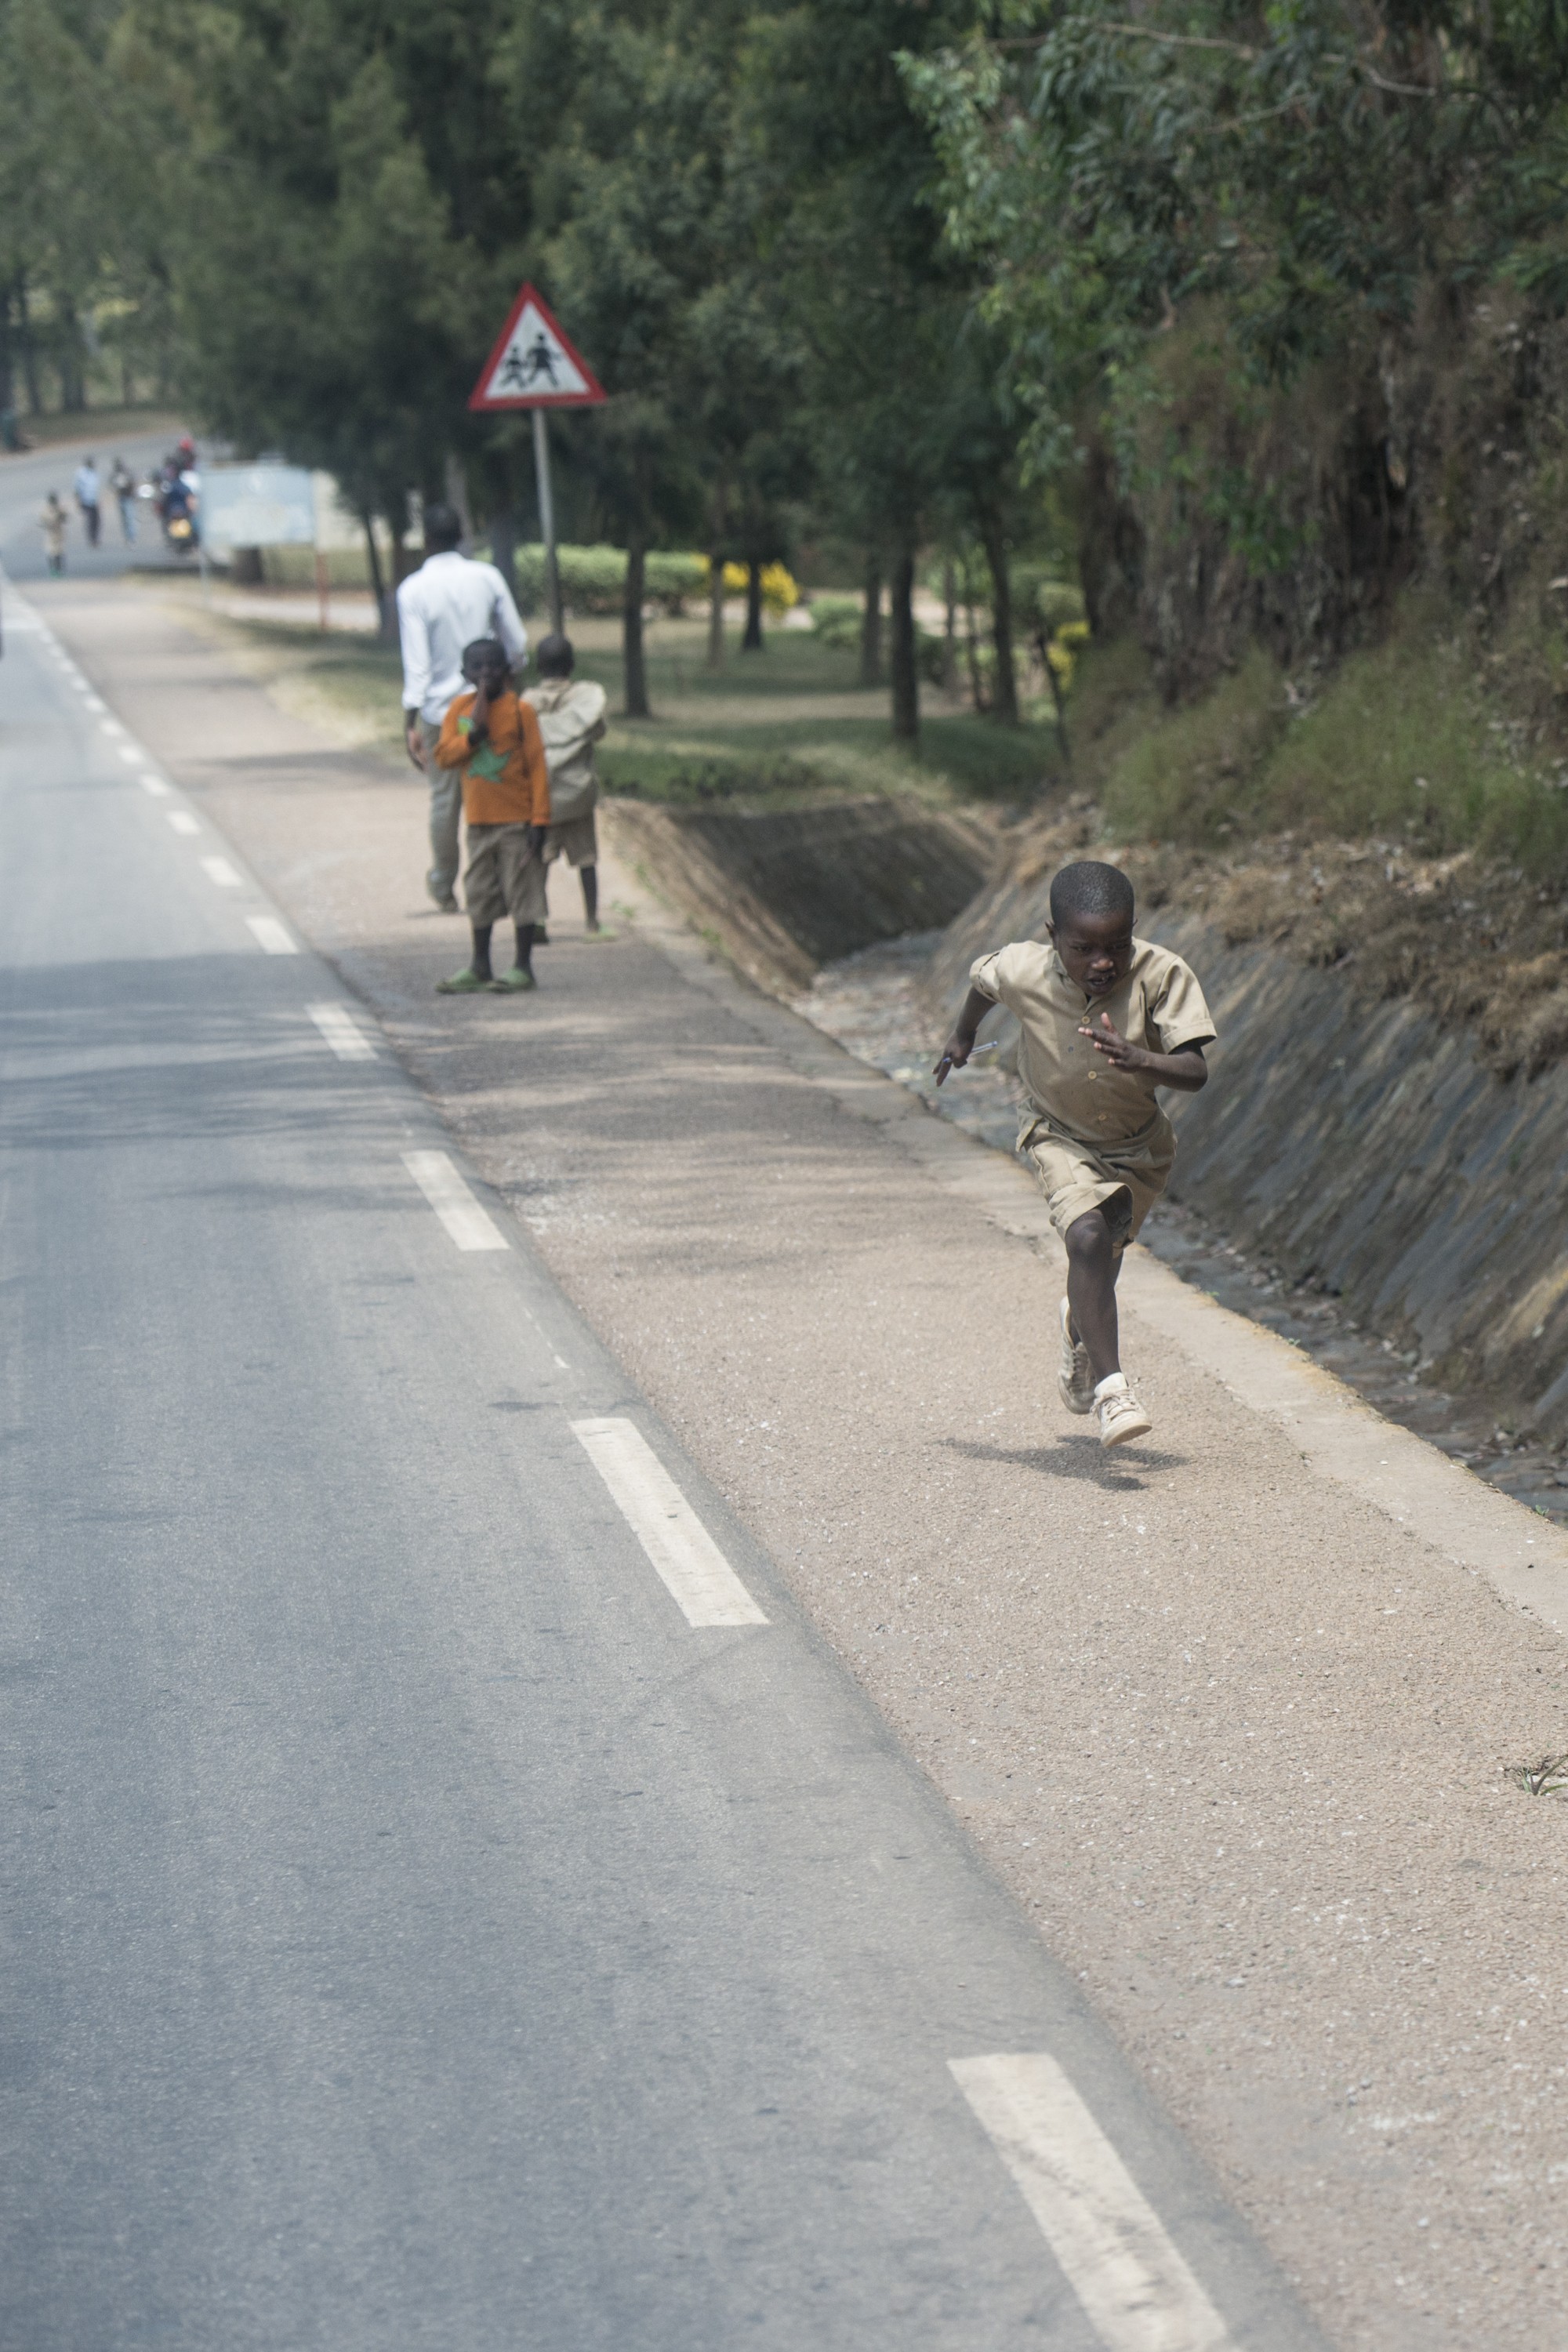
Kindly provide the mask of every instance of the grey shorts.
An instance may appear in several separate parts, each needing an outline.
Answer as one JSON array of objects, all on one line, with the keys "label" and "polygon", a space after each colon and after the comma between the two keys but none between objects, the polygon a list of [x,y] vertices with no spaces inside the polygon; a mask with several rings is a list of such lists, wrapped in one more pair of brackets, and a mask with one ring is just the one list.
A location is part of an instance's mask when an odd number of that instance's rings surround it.
[{"label": "grey shorts", "polygon": [[545,920],[546,906],[543,861],[533,851],[529,826],[521,824],[470,824],[468,829],[468,862],[464,874],[465,902],[471,924],[488,926],[509,916],[515,924],[538,923]]},{"label": "grey shorts", "polygon": [[545,855],[547,864],[564,857],[574,868],[597,865],[597,845],[595,813],[591,810],[582,816],[552,824],[548,827]]}]

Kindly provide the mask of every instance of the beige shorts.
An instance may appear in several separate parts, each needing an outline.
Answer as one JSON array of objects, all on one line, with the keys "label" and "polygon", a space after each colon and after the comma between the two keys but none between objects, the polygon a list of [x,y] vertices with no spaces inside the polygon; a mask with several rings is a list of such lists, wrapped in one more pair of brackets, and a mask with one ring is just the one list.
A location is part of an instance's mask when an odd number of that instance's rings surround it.
[{"label": "beige shorts", "polygon": [[1098,1153],[1093,1147],[1064,1136],[1037,1119],[1019,1138],[1019,1152],[1035,1168],[1055,1230],[1064,1238],[1075,1221],[1097,1208],[1103,1213],[1118,1253],[1136,1236],[1149,1212],[1164,1191],[1174,1155],[1174,1136],[1163,1119],[1163,1132],[1130,1147],[1125,1155]]},{"label": "beige shorts", "polygon": [[463,876],[466,907],[471,924],[488,926],[509,916],[515,924],[536,923],[545,920],[546,907],[543,864],[532,848],[529,827],[522,824],[470,824],[468,829],[468,863]]},{"label": "beige shorts", "polygon": [[591,809],[581,817],[551,824],[548,828],[544,856],[547,865],[564,856],[573,867],[597,866],[598,857],[595,813]]}]

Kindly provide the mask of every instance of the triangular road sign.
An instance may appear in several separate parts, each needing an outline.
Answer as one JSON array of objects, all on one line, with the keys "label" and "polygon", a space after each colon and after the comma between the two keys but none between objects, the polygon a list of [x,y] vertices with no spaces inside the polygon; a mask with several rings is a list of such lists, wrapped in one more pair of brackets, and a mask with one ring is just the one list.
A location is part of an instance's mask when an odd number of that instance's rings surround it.
[{"label": "triangular road sign", "polygon": [[524,285],[467,405],[473,411],[513,410],[537,407],[596,404],[608,396],[531,285]]}]

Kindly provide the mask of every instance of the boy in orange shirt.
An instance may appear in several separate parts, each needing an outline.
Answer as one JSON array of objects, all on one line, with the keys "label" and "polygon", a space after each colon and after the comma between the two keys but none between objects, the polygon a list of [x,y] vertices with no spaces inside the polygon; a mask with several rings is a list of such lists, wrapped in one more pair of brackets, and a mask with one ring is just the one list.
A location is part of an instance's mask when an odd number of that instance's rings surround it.
[{"label": "boy in orange shirt", "polygon": [[[442,768],[460,767],[468,845],[464,886],[473,940],[470,966],[437,984],[439,993],[521,992],[536,987],[531,959],[535,929],[545,917],[543,848],[551,811],[546,757],[536,715],[510,687],[506,650],[498,639],[483,638],[465,648],[462,667],[474,690],[456,697],[446,710],[434,758]],[[515,962],[499,980],[491,974],[490,939],[494,923],[509,913],[515,926]]]}]

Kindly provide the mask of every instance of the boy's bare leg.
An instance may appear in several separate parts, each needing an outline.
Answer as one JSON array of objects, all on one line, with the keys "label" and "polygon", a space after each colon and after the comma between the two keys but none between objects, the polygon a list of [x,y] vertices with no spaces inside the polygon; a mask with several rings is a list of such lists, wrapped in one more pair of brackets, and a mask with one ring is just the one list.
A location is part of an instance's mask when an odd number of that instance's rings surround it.
[{"label": "boy's bare leg", "polygon": [[1087,1348],[1096,1385],[1119,1370],[1119,1321],[1115,1290],[1122,1256],[1113,1246],[1110,1226],[1101,1210],[1094,1209],[1074,1222],[1066,1234],[1068,1307],[1074,1331]]},{"label": "boy's bare leg", "polygon": [[590,865],[579,869],[584,907],[586,927],[591,932],[598,929],[598,899],[596,868]]},{"label": "boy's bare leg", "polygon": [[536,926],[532,923],[519,922],[514,925],[515,941],[515,967],[523,971],[531,971],[531,953],[535,940]]},{"label": "boy's bare leg", "polygon": [[472,950],[470,968],[480,980],[489,980],[491,976],[490,947],[492,925],[472,925]]}]

